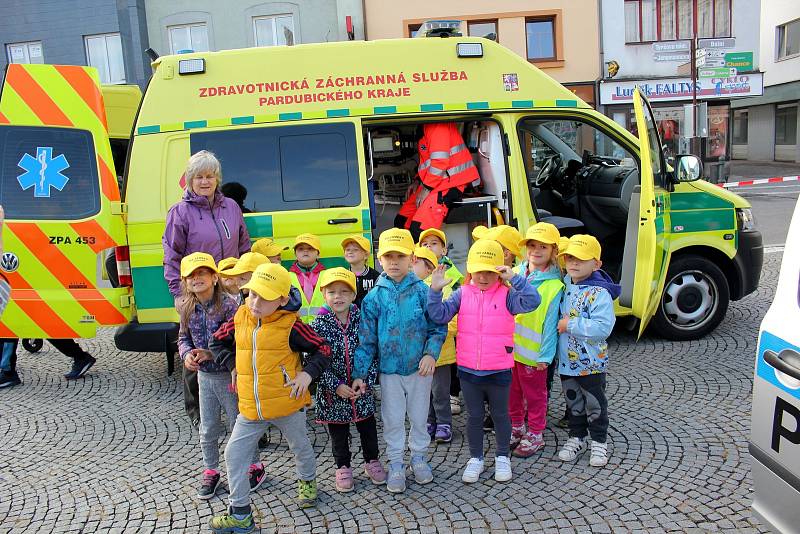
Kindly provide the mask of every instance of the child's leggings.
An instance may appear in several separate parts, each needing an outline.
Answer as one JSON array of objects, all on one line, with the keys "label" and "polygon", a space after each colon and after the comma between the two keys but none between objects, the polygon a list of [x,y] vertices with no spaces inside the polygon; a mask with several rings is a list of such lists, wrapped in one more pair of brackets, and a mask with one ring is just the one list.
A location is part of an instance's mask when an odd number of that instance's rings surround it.
[{"label": "child's leggings", "polygon": [[452,415],[450,401],[451,369],[454,365],[454,363],[435,367],[432,385],[431,401],[427,420],[429,424],[444,425],[452,425]]},{"label": "child's leggings", "polygon": [[[352,454],[350,448],[350,423],[328,423],[328,428],[331,439],[334,459],[338,468],[345,467],[351,467]],[[375,417],[371,417],[354,423],[359,434],[365,464],[379,457],[377,428]]]},{"label": "child's leggings", "polygon": [[539,370],[534,366],[530,366],[516,361],[513,371],[509,402],[509,412],[512,426],[520,427],[524,424],[527,416],[528,432],[540,434],[544,431],[546,424],[546,417],[548,397],[547,384],[548,369]]},{"label": "child's leggings", "polygon": [[468,415],[467,422],[467,435],[471,457],[483,459],[484,455],[484,433],[483,429],[484,409],[484,402],[488,402],[490,415],[494,421],[497,447],[496,456],[509,456],[511,432],[511,425],[508,408],[509,395],[511,384],[511,370],[500,371],[491,375],[478,376],[459,370],[460,383]]}]

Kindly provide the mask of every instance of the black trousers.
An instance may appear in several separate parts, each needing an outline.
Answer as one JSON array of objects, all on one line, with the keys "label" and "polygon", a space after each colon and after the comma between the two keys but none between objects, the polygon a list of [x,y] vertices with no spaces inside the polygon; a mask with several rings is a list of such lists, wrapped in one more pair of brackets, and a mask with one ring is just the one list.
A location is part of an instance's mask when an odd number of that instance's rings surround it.
[{"label": "black trousers", "polygon": [[184,366],[182,366],[183,374],[183,384],[185,411],[191,422],[200,421],[199,390],[197,371],[190,371]]},{"label": "black trousers", "polygon": [[74,359],[89,356],[91,355],[82,349],[74,339],[48,339],[49,342],[59,351],[66,356]]},{"label": "black trousers", "polygon": [[609,419],[607,409],[608,405],[605,393],[606,387],[606,373],[581,376],[571,376],[561,375],[562,385],[569,410],[569,437],[585,438],[587,434],[587,429],[592,440],[601,443],[606,442]]},{"label": "black trousers", "polygon": [[[352,454],[351,456],[350,445],[351,436],[349,423],[329,423],[328,428],[331,439],[333,451],[333,455],[338,468],[351,466]],[[355,423],[355,425],[360,437],[364,461],[367,462],[378,459],[379,454],[378,445],[377,427],[375,417],[373,416]]]}]

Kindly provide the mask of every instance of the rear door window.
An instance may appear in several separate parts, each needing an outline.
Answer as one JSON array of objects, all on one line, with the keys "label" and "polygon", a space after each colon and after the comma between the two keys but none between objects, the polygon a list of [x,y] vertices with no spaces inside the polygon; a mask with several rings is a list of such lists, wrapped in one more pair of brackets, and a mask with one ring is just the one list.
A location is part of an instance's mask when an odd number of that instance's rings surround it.
[{"label": "rear door window", "polygon": [[86,218],[97,214],[100,209],[99,184],[96,158],[91,132],[83,130],[45,127],[19,126],[0,126],[0,202],[3,206],[7,219],[60,220],[73,220]]},{"label": "rear door window", "polygon": [[348,123],[321,124],[255,128],[197,133],[190,136],[192,154],[203,149],[214,152],[221,163],[223,184],[235,182],[244,187],[246,194],[243,207],[249,212],[261,212],[356,206],[360,205],[360,193],[356,146],[355,127]]}]

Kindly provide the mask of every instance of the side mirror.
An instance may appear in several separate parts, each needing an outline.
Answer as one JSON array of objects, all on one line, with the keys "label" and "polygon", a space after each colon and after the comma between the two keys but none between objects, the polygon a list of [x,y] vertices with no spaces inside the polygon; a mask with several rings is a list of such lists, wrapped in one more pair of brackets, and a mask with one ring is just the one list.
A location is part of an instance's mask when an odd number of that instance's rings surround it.
[{"label": "side mirror", "polygon": [[699,158],[693,155],[678,155],[676,164],[677,163],[674,174],[676,182],[690,182],[698,180],[702,177],[702,164]]}]

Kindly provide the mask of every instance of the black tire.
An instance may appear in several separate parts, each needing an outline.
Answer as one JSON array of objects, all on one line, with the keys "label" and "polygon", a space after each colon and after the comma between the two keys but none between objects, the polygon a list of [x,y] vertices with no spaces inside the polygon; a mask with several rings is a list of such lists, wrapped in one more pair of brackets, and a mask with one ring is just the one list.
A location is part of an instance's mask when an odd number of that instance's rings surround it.
[{"label": "black tire", "polygon": [[675,257],[669,268],[662,297],[651,324],[656,333],[667,339],[678,341],[692,340],[701,338],[715,329],[725,317],[730,300],[730,290],[726,277],[720,268],[707,258],[695,254]]},{"label": "black tire", "polygon": [[30,353],[36,353],[40,351],[43,347],[43,343],[44,343],[43,339],[29,339],[25,338],[21,340],[23,348]]}]

